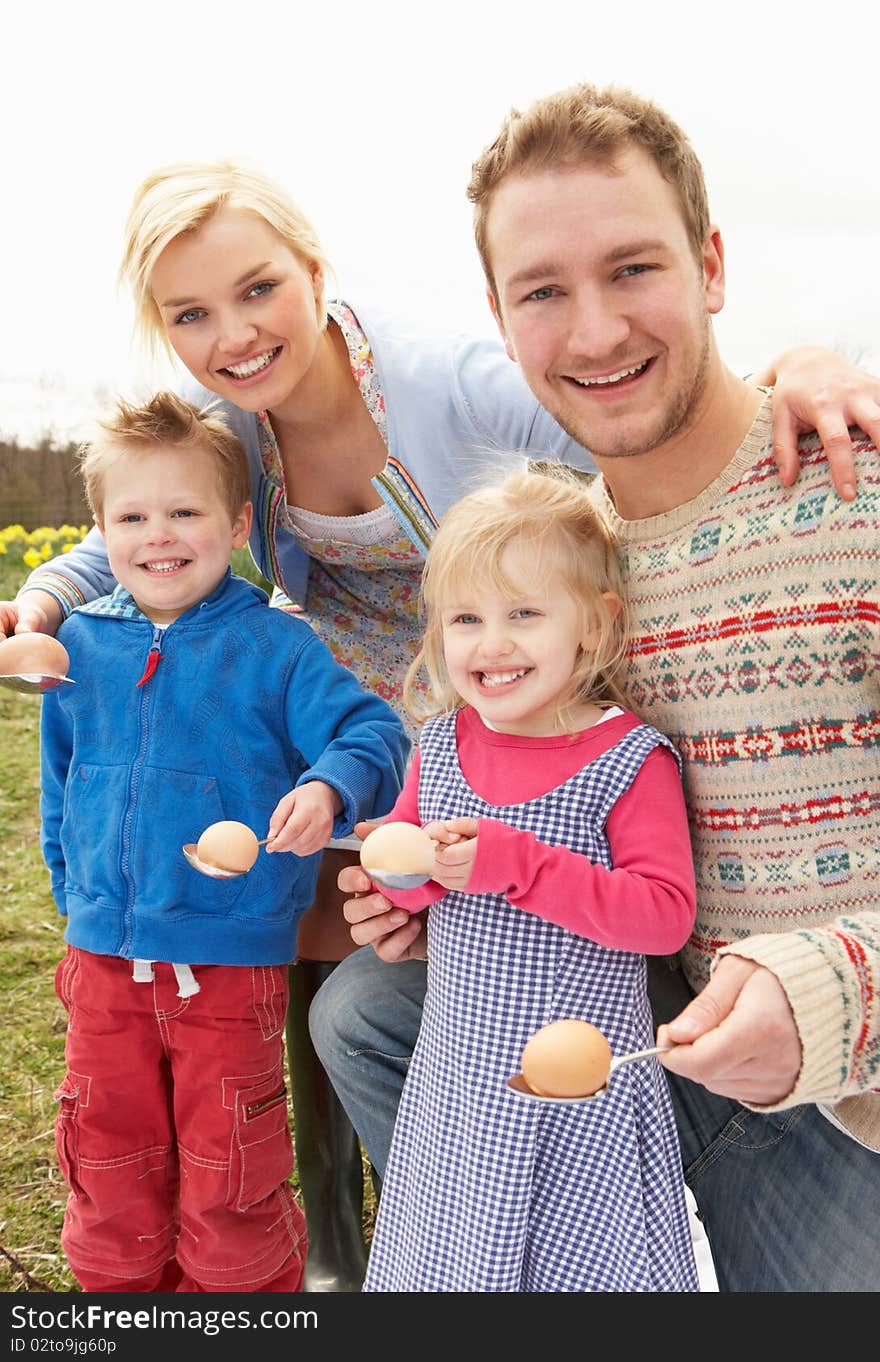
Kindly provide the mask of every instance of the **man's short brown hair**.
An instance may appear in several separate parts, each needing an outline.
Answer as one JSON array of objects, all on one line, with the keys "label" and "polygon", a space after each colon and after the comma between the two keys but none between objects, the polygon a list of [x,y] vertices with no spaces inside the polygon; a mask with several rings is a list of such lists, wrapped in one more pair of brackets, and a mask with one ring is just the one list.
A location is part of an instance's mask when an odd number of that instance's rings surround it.
[{"label": "man's short brown hair", "polygon": [[695,256],[699,261],[709,228],[708,200],[702,167],[685,133],[658,105],[627,90],[612,85],[601,89],[588,84],[579,84],[536,101],[524,113],[512,108],[498,135],[474,163],[467,193],[473,205],[476,243],[489,287],[498,302],[487,242],[487,222],[492,199],[500,184],[511,175],[590,164],[612,164],[621,152],[633,146],[641,147],[652,159],[663,177],[676,189]]}]

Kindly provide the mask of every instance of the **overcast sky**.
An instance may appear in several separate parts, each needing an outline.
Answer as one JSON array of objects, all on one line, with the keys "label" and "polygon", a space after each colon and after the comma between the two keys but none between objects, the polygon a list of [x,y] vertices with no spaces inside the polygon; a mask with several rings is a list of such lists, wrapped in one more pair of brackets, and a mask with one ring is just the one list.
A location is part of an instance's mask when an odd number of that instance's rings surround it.
[{"label": "overcast sky", "polygon": [[0,90],[4,190],[0,226],[3,307],[0,331],[0,433],[76,424],[98,391],[131,391],[169,376],[145,367],[129,342],[131,310],[115,281],[124,216],[143,175],[169,160],[232,154],[255,160],[282,181],[312,219],[336,268],[341,293],[437,330],[491,332],[464,194],[471,164],[509,108],[579,80],[622,83],[658,100],[687,130],[706,169],[713,217],[721,226],[727,247],[728,301],[716,324],[724,356],[739,371],[753,369],[789,342],[821,340],[880,370],[880,210],[877,4],[845,0],[813,7],[740,0],[726,5],[636,0],[603,6],[592,0],[415,0],[261,1],[152,0],[140,4],[45,1],[0,20],[3,56]]}]

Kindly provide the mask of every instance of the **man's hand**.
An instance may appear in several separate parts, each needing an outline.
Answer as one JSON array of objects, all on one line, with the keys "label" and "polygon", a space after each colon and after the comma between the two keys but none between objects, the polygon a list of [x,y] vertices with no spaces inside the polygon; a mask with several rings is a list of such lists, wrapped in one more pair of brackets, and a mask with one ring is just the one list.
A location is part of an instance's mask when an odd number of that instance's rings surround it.
[{"label": "man's hand", "polygon": [[855,366],[833,351],[810,345],[800,345],[786,351],[751,380],[760,386],[773,386],[773,450],[782,483],[787,487],[796,481],[801,465],[796,439],[803,432],[816,430],[826,451],[834,485],[843,500],[853,500],[856,494],[856,477],[848,426],[858,426],[880,447],[880,378]]},{"label": "man's hand", "polygon": [[[371,879],[359,865],[348,865],[338,875],[338,886],[343,892],[358,896],[344,901],[343,912],[349,924],[352,939],[358,946],[371,945],[380,959],[390,963],[410,959],[423,959],[426,955],[426,932],[423,914],[410,914],[405,910],[394,906],[380,893],[373,888]],[[364,822],[356,825],[353,832],[363,841],[377,824]]]},{"label": "man's hand", "polygon": [[753,1105],[773,1105],[785,1099],[794,1087],[803,1060],[800,1040],[785,992],[774,975],[768,969],[742,957],[726,956],[720,960],[708,984],[678,1017],[658,1029],[658,1044],[674,1043],[677,1048],[659,1058],[668,1070],[703,1084],[710,1091]]}]

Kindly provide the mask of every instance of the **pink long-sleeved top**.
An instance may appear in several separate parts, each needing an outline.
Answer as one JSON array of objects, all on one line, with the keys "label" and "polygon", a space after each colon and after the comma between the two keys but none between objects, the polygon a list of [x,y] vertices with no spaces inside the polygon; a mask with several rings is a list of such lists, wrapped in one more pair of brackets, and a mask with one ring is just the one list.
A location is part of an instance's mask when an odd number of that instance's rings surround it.
[{"label": "pink long-sleeved top", "polygon": [[[633,714],[621,713],[577,734],[554,737],[527,737],[496,732],[485,727],[476,711],[467,706],[458,712],[456,733],[459,761],[464,778],[481,798],[497,808],[499,818],[479,818],[476,856],[467,893],[502,893],[512,905],[605,946],[648,954],[677,952],[687,941],[695,918],[695,881],[683,791],[674,756],[665,748],[657,747],[646,760],[626,793],[617,801],[607,819],[606,831],[614,862],[611,871],[564,846],[550,846],[503,822],[504,806],[536,798],[559,785],[611,747],[641,721]],[[418,801],[420,753],[416,752],[403,790],[387,819],[420,824]],[[381,891],[397,905],[416,912],[445,896],[445,888],[432,880],[421,888],[404,892]]]}]

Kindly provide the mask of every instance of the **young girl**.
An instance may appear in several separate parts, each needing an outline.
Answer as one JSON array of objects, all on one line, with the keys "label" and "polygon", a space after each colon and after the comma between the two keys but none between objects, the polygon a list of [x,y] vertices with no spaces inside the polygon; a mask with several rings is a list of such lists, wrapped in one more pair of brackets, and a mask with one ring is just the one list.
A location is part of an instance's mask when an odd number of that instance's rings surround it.
[{"label": "young girl", "polygon": [[422,1024],[395,1127],[365,1286],[366,1291],[697,1291],[679,1148],[665,1077],[655,1058],[622,1067],[600,1101],[557,1107],[524,1101],[505,1086],[530,1035],[551,1020],[576,1016],[597,1025],[618,1055],[653,1044],[644,955],[672,953],[686,942],[694,920],[695,890],[686,817],[676,755],[667,739],[619,706],[614,677],[625,646],[624,611],[613,543],[577,479],[526,473],[466,497],[443,518],[428,557],[423,588],[428,627],[409,684],[423,661],[430,677],[434,716],[425,723],[411,773],[390,818],[421,823],[438,844],[432,881],[420,890],[388,894],[399,906],[428,912],[428,986]]}]

